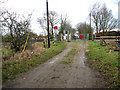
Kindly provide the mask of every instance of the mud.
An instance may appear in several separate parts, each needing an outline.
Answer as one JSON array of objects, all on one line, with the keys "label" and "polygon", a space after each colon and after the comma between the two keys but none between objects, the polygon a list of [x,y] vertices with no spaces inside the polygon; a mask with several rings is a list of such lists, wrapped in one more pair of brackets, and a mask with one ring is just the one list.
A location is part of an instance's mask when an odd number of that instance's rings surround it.
[{"label": "mud", "polygon": [[3,84],[3,87],[21,88],[105,88],[106,86],[106,84],[103,78],[99,72],[89,67],[86,63],[87,63],[87,59],[85,55],[86,46],[86,42],[85,41],[81,41],[81,43],[78,48],[78,53],[75,57],[73,61],[74,61],[73,63],[69,64],[61,64],[59,63],[63,58],[72,48],[75,42],[71,42],[65,50],[61,53],[49,60],[45,63],[38,66],[39,67],[34,68],[29,71],[25,73],[20,74],[16,76],[16,79],[7,81],[7,82]]}]

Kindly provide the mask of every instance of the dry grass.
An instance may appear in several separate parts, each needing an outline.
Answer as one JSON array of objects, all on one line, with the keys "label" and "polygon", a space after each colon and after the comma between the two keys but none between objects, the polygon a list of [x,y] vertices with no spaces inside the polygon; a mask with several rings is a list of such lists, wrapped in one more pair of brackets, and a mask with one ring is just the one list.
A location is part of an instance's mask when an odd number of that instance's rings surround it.
[{"label": "dry grass", "polygon": [[3,82],[4,82],[9,79],[13,79],[15,78],[15,74],[16,75],[23,72],[27,72],[30,68],[35,67],[43,63],[59,53],[66,48],[66,44],[63,42],[56,42],[56,43],[51,45],[51,48],[43,48],[38,45],[40,47],[37,47],[37,45],[35,45],[33,50],[32,52],[28,50],[27,50],[23,53],[18,53],[13,57],[15,58],[19,58],[21,59],[16,59],[5,61],[2,62],[2,78]]},{"label": "dry grass", "polygon": [[26,51],[19,53],[21,52],[19,52],[15,54],[13,54],[15,55],[11,57],[10,60],[19,59],[29,59],[33,57],[39,56],[41,54],[45,51],[45,48],[41,47],[42,44],[37,42],[37,43],[32,44],[32,48],[34,49],[30,50],[24,50]]},{"label": "dry grass", "polygon": [[[76,41],[70,52],[65,56],[64,57],[62,61],[61,60],[60,64],[69,64],[73,62],[74,58],[76,55],[79,49],[78,49],[80,44],[79,40],[77,43]],[[70,43],[67,43],[67,45],[70,45]]]}]

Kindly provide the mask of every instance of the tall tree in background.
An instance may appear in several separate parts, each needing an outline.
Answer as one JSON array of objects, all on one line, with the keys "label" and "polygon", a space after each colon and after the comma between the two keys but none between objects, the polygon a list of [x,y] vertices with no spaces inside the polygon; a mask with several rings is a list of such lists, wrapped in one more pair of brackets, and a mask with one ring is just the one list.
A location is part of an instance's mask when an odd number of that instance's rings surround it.
[{"label": "tall tree in background", "polygon": [[[116,27],[117,23],[117,21],[114,17],[113,19],[112,10],[108,10],[105,4],[104,3],[100,10],[100,22],[101,20],[100,27],[102,28],[99,28],[103,30],[103,33],[105,29],[110,29],[110,30]],[[106,30],[106,32],[107,32],[107,31]]]},{"label": "tall tree in background", "polygon": [[95,23],[96,30],[98,34],[98,30],[99,26],[98,28],[99,19],[100,11],[99,13],[100,5],[99,3],[95,3],[93,6],[91,13],[93,20],[92,18],[94,25]]},{"label": "tall tree in background", "polygon": [[69,36],[72,32],[73,29],[71,23],[70,25],[70,21],[69,23],[67,20],[65,29],[67,32],[67,41],[69,41]]},{"label": "tall tree in background", "polygon": [[[0,16],[2,15],[2,13],[3,9],[2,4],[6,2],[4,0],[0,0]],[[0,23],[0,35],[1,37],[3,33],[2,24],[3,23]],[[0,39],[0,41],[1,41],[1,40]],[[0,18],[1,18],[1,17],[0,17]]]},{"label": "tall tree in background", "polygon": [[62,14],[61,13],[60,24],[60,30],[59,34],[63,34],[64,29],[65,31],[67,20],[67,14],[64,18]]},{"label": "tall tree in background", "polygon": [[[44,34],[45,37],[47,34],[47,21],[46,14],[43,14],[43,17],[37,19],[37,21],[40,25],[43,30]],[[47,46],[47,36],[44,40],[44,48],[45,46],[48,47]],[[46,45],[45,45],[45,41],[46,43]]]},{"label": "tall tree in background", "polygon": [[98,3],[96,3],[93,5],[91,13],[93,22],[95,25],[97,33],[101,31],[102,29],[103,31],[103,35],[106,29],[106,33],[108,28],[110,31],[111,29],[116,28],[117,24],[117,21],[114,17],[113,19],[112,10],[108,10],[105,4],[101,5],[97,2]]},{"label": "tall tree in background", "polygon": [[[92,33],[93,28],[91,28],[91,26],[85,23],[79,23],[77,24],[77,30],[79,31],[79,33],[81,33],[81,34],[89,34]],[[91,29],[90,28],[91,28]],[[90,30],[91,30],[91,31]]]},{"label": "tall tree in background", "polygon": [[[55,25],[59,22],[58,15],[55,11],[50,11],[49,14],[49,21],[51,29],[50,31],[52,36],[53,36],[53,29]],[[43,16],[37,19],[37,23],[38,21],[39,23],[42,28],[45,33],[47,29],[46,22],[47,24],[47,21],[46,12],[45,14],[44,12]]]},{"label": "tall tree in background", "polygon": [[47,27],[47,21],[46,16],[47,15],[43,14],[43,17],[37,19],[37,21],[40,25],[44,32],[45,37],[47,34],[46,35]]},{"label": "tall tree in background", "polygon": [[55,25],[59,22],[58,15],[55,11],[50,11],[49,14],[49,20],[51,28],[52,35],[53,37],[53,29]]},{"label": "tall tree in background", "polygon": [[29,31],[30,31],[30,27],[31,15],[33,14],[29,14],[27,18],[23,17],[22,17],[18,14],[17,13],[10,10],[9,11],[5,9],[5,10],[2,11],[0,18],[0,23],[2,23],[2,27],[6,30],[7,30],[8,34],[9,32],[10,38],[9,38],[10,40],[9,41],[12,49],[15,49],[15,51],[19,51],[21,47],[25,42]]}]

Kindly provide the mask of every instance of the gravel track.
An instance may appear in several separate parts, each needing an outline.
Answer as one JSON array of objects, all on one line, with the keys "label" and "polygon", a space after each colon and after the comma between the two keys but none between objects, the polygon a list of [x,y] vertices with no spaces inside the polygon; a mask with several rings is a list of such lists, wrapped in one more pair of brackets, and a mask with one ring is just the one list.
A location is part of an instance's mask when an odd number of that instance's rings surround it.
[{"label": "gravel track", "polygon": [[85,41],[81,41],[81,43],[78,48],[79,49],[78,52],[73,61],[73,63],[69,64],[61,64],[59,63],[64,57],[72,48],[75,42],[71,42],[65,50],[56,56],[52,58],[43,64],[42,64],[35,68],[33,68],[29,71],[25,73],[22,73],[16,76],[17,78],[13,80],[10,80],[3,84],[3,87],[20,88],[105,88],[106,85],[104,80],[102,76],[101,76],[99,72],[89,67],[86,63],[87,63],[87,59],[85,55],[86,43]]}]

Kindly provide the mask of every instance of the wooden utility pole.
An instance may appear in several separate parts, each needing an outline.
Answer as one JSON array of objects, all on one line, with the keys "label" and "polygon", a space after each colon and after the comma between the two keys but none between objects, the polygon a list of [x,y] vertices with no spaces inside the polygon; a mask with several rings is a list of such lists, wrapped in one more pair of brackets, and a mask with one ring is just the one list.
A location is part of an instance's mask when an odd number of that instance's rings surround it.
[{"label": "wooden utility pole", "polygon": [[50,44],[49,31],[49,17],[48,4],[48,0],[46,0],[46,5],[47,17],[47,25],[48,37],[48,48],[50,48]]}]

